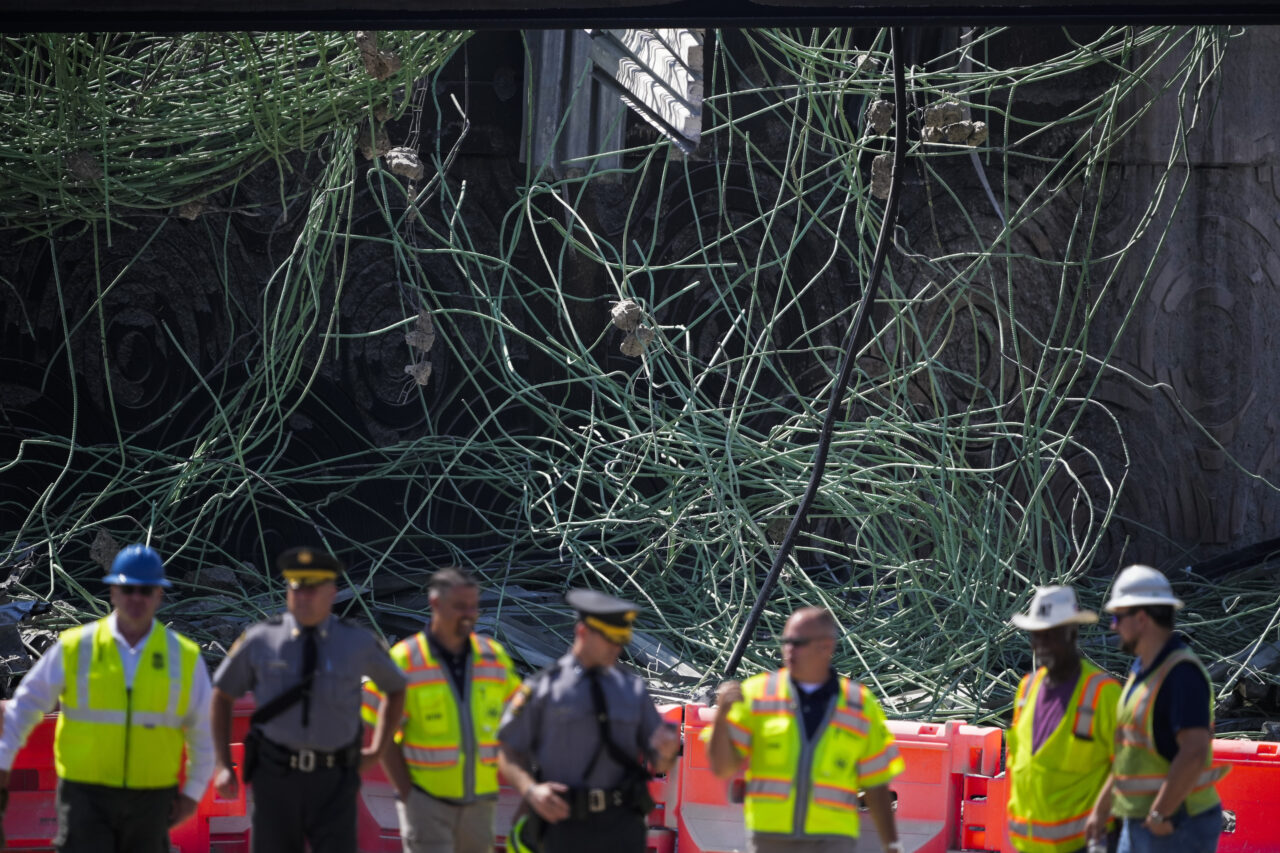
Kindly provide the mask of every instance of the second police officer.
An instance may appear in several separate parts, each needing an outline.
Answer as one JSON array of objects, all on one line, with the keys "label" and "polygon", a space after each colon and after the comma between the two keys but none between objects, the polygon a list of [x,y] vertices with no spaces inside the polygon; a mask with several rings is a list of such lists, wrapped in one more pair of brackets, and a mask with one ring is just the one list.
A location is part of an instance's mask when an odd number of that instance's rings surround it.
[{"label": "second police officer", "polygon": [[527,680],[508,707],[499,733],[501,770],[506,780],[520,792],[530,812],[511,831],[507,849],[514,851],[540,850],[544,853],[577,853],[606,850],[616,853],[642,853],[646,848],[646,816],[652,805],[647,793],[648,770],[662,774],[673,764],[680,745],[678,732],[663,721],[640,677],[617,666],[622,648],[631,641],[633,623],[640,608],[629,602],[590,590],[571,590],[565,599],[578,613],[571,650],[550,667]]},{"label": "second police officer", "polygon": [[[364,628],[333,616],[337,579],[344,567],[335,557],[305,546],[284,552],[276,562],[287,584],[287,611],[245,630],[215,674],[212,722],[218,768],[213,782],[222,797],[235,798],[239,785],[230,754],[230,725],[234,700],[252,690],[257,704],[246,740],[245,777],[253,787],[252,842],[253,853],[302,853],[308,843],[312,853],[355,853],[359,770],[378,761],[403,711],[405,678],[380,639]],[[362,675],[375,679],[388,693],[377,717],[372,744],[361,750],[360,704]]]}]

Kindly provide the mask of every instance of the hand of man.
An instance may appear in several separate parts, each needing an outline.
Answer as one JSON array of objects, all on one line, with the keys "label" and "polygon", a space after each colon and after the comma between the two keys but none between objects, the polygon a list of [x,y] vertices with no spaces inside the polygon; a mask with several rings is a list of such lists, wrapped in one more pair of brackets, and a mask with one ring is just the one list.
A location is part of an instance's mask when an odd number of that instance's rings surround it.
[{"label": "hand of man", "polygon": [[667,725],[663,725],[656,728],[650,738],[649,744],[651,753],[661,761],[666,762],[673,760],[679,752],[681,741],[680,735],[674,727]]},{"label": "hand of man", "polygon": [[743,701],[743,697],[740,682],[731,680],[721,683],[717,690],[716,699],[716,704],[720,712],[726,712],[736,703]]},{"label": "hand of man", "polygon": [[555,823],[570,817],[570,805],[559,795],[568,792],[568,786],[562,783],[554,782],[543,782],[534,785],[527,790],[525,797],[531,808],[540,816],[549,823]]},{"label": "hand of man", "polygon": [[1086,840],[1104,840],[1107,834],[1107,825],[1110,819],[1109,811],[1096,806],[1091,811],[1086,821],[1085,834]]},{"label": "hand of man", "polygon": [[239,798],[239,781],[233,767],[220,766],[216,771],[213,782],[216,791],[219,797],[226,800],[234,800]]},{"label": "hand of man", "polygon": [[359,765],[359,772],[363,773],[377,766],[380,757],[378,752],[373,751],[371,747],[362,748]]},{"label": "hand of man", "polygon": [[168,825],[172,828],[177,826],[194,816],[198,808],[198,802],[184,794],[180,794],[175,800],[172,807]]},{"label": "hand of man", "polygon": [[1148,816],[1144,821],[1144,825],[1152,835],[1159,837],[1170,836],[1174,831],[1174,827],[1172,822],[1167,819],[1158,822],[1154,821]]}]

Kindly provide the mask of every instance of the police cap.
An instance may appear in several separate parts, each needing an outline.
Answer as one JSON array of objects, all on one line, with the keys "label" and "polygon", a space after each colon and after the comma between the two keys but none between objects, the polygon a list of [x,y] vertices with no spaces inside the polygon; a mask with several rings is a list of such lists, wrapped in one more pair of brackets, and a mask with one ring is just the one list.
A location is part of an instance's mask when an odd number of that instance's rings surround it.
[{"label": "police cap", "polygon": [[615,644],[624,645],[630,642],[632,635],[632,625],[640,609],[637,605],[619,598],[593,590],[581,589],[572,589],[566,595],[566,602],[577,611],[585,624],[596,631]]},{"label": "police cap", "polygon": [[316,585],[335,580],[344,570],[343,564],[336,558],[329,554],[308,546],[303,546],[290,549],[280,554],[277,560],[277,567],[292,589]]}]

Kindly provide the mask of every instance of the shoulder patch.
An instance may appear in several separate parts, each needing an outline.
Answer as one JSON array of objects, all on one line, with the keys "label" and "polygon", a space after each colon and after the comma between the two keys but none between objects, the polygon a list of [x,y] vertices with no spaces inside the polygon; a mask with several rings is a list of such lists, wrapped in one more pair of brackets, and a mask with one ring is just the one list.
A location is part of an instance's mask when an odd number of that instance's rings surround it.
[{"label": "shoulder patch", "polygon": [[516,692],[508,704],[508,710],[512,719],[517,718],[523,710],[529,698],[533,692],[533,688],[527,680]]},{"label": "shoulder patch", "polygon": [[245,629],[237,638],[230,647],[227,652],[228,657],[235,655],[238,650],[244,643],[249,630]]}]

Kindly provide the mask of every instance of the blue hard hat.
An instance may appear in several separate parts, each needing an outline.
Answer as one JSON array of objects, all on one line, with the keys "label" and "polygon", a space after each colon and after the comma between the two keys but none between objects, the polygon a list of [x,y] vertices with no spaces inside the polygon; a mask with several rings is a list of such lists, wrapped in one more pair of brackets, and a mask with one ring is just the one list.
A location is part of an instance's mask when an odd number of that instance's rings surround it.
[{"label": "blue hard hat", "polygon": [[164,576],[163,563],[159,555],[154,549],[142,544],[132,544],[119,551],[114,560],[110,572],[102,581],[108,585],[124,584],[155,585],[167,588],[172,585]]}]

